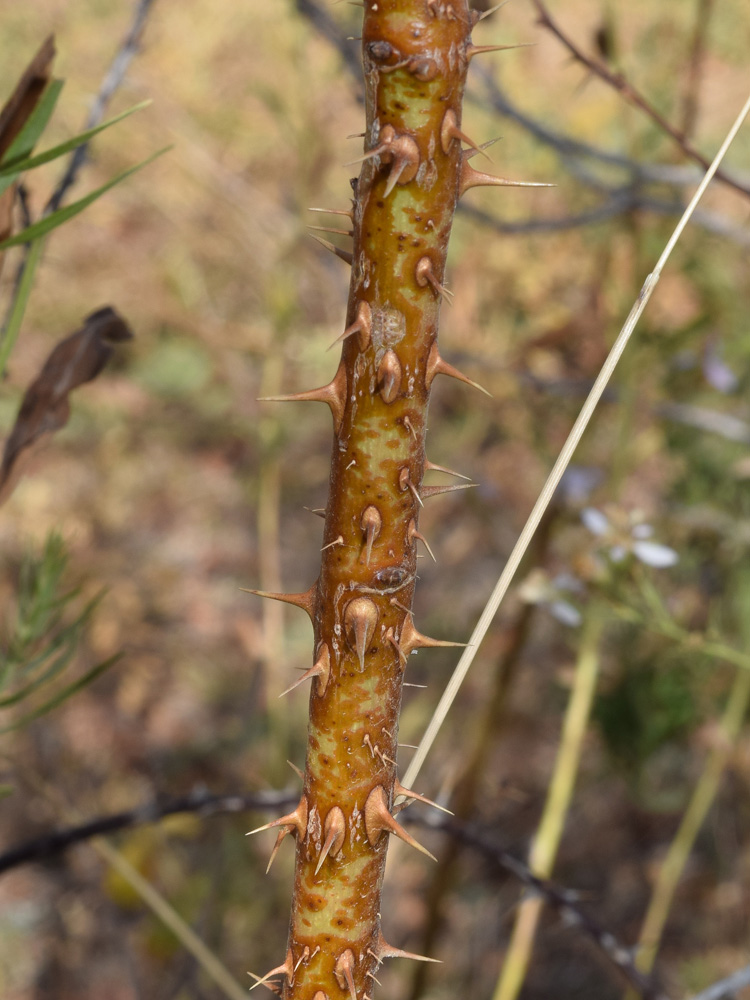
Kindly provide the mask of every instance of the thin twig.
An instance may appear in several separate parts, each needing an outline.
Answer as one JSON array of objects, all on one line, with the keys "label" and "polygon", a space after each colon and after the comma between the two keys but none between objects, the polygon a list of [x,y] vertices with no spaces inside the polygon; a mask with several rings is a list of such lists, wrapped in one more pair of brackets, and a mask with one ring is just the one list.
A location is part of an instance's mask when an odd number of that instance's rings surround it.
[{"label": "thin twig", "polygon": [[417,751],[404,778],[404,785],[412,787],[482,641],[513,578],[533,536],[571,459],[644,309],[674,248],[722,160],[750,110],[750,95],[746,101],[674,231],[653,270],[647,277],[626,321],[611,350],[544,486],[471,636],[466,649],[460,659],[435,711]]},{"label": "thin twig", "polygon": [[[597,60],[585,55],[571,38],[565,34],[549,13],[542,0],[531,0],[539,13],[539,24],[552,32],[578,61],[619,93],[632,105],[640,109],[665,133],[670,136],[684,154],[708,170],[709,162],[689,141],[684,133],[674,127],[627,79],[623,74],[614,72]],[[744,194],[750,195],[750,186],[738,181],[724,172],[717,169],[715,173],[717,179],[731,186]]]},{"label": "thin twig", "polygon": [[[141,37],[149,14],[156,0],[138,0],[131,25],[119,47],[111,64],[103,80],[84,125],[83,131],[89,130],[100,123],[112,98],[121,85],[130,64],[138,51]],[[72,154],[67,168],[45,206],[44,214],[48,215],[59,208],[66,194],[75,182],[88,154],[89,143],[85,143],[76,148]]]},{"label": "thin twig", "polygon": [[[509,221],[501,219],[467,202],[460,203],[457,210],[462,216],[470,218],[504,235],[521,235],[530,233],[561,232],[606,222],[618,216],[637,211],[646,211],[660,215],[678,217],[684,210],[684,203],[648,197],[627,184],[620,188],[605,189],[608,193],[608,198],[596,207],[566,216],[554,217],[536,217],[521,221]],[[750,247],[750,230],[717,213],[697,210],[693,218],[693,224],[707,232],[729,240],[740,246]]]},{"label": "thin twig", "polygon": [[166,801],[157,801],[134,809],[96,818],[85,823],[51,832],[40,837],[21,843],[0,855],[0,873],[31,862],[39,862],[58,855],[72,846],[99,835],[108,834],[157,822],[168,816],[180,813],[195,813],[207,817],[221,814],[273,810],[293,804],[300,796],[287,790],[280,791],[258,792],[248,795],[215,795],[202,791]]},{"label": "thin twig", "polygon": [[547,904],[558,913],[566,925],[578,928],[585,934],[644,1000],[668,1000],[666,995],[652,976],[646,975],[636,968],[630,949],[620,943],[612,933],[601,926],[576,904],[576,892],[562,888],[545,879],[535,876],[525,864],[497,845],[473,825],[454,818],[426,822],[415,817],[415,823],[445,832],[478,851],[515,876],[531,892],[544,898]]},{"label": "thin twig", "polygon": [[[607,166],[627,171],[633,182],[663,184],[678,186],[692,185],[699,182],[701,173],[697,167],[660,164],[643,163],[619,153],[615,153],[567,135],[530,116],[517,107],[501,88],[494,77],[484,67],[474,67],[474,73],[486,89],[480,98],[470,93],[468,100],[486,110],[488,104],[498,114],[516,123],[539,142],[555,150],[564,159],[589,159]],[[750,176],[733,170],[730,176],[739,183],[750,185]]]}]

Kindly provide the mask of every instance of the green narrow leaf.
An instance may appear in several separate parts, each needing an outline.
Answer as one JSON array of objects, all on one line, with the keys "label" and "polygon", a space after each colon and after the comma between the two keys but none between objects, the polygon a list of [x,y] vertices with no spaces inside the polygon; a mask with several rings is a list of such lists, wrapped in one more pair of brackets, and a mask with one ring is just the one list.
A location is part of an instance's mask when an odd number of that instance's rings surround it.
[{"label": "green narrow leaf", "polygon": [[0,735],[19,729],[52,710],[60,705],[68,698],[95,680],[121,658],[122,653],[118,653],[89,670],[81,677],[60,691],[51,699],[38,708],[27,714],[8,726],[0,728]]},{"label": "green narrow leaf", "polygon": [[7,164],[27,157],[38,141],[45,129],[51,117],[65,81],[55,79],[51,81],[45,90],[33,111],[16,137],[7,150],[0,163],[3,174]]},{"label": "green narrow leaf", "polygon": [[165,147],[134,166],[127,169],[94,191],[68,206],[64,207],[41,219],[14,236],[0,243],[0,250],[32,242],[47,234],[78,214],[109,190],[133,174],[149,164],[172,147]]},{"label": "green narrow leaf", "polygon": [[30,170],[62,156],[87,142],[96,135],[151,104],[151,100],[146,100],[137,104],[116,116],[53,147],[43,152],[33,156],[28,155],[29,150],[26,151],[10,160],[7,155],[0,164],[0,178],[11,173],[16,174]]},{"label": "green narrow leaf", "polygon": [[88,603],[74,620],[53,637],[46,647],[42,650],[29,661],[20,663],[17,673],[19,677],[29,677],[53,655],[64,646],[69,643],[75,644],[78,635],[91,616],[94,610],[105,594],[104,589]]},{"label": "green narrow leaf", "polygon": [[76,643],[71,643],[48,667],[48,668],[30,682],[10,695],[0,699],[0,708],[6,708],[19,703],[27,698],[35,691],[55,678],[68,665],[76,650]]},{"label": "green narrow leaf", "polygon": [[47,125],[58,100],[64,81],[58,80],[53,80],[46,89],[36,107],[0,162],[0,195],[18,178],[20,171],[11,164],[17,162],[23,162],[32,151]]},{"label": "green narrow leaf", "polygon": [[44,241],[40,239],[32,241],[25,263],[18,288],[12,304],[12,309],[7,321],[4,335],[0,344],[0,379],[4,377],[7,363],[19,333],[34,281],[35,275],[41,256]]}]

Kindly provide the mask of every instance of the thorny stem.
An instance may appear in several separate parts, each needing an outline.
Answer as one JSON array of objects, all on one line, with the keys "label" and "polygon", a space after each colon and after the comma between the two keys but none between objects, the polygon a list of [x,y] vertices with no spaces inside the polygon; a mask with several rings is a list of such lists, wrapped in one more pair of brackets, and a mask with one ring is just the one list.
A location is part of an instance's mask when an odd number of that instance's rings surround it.
[{"label": "thorny stem", "polygon": [[409,798],[396,779],[398,720],[405,666],[412,651],[442,643],[419,634],[412,619],[419,514],[426,498],[444,488],[422,488],[427,407],[432,383],[438,373],[466,379],[441,359],[436,344],[449,236],[458,197],[471,186],[507,183],[474,170],[462,150],[461,113],[466,74],[473,51],[470,34],[478,15],[470,13],[467,0],[366,0],[362,36],[366,102],[366,133],[362,171],[354,186],[352,253],[331,247],[344,260],[351,258],[352,274],[341,361],[333,380],[325,387],[285,398],[327,402],[333,415],[334,437],[320,576],[306,594],[269,595],[306,609],[315,632],[308,743],[303,792],[297,809],[277,822],[277,847],[289,833],[296,835],[296,863],[288,949],[284,963],[261,980],[290,1000],[364,1000],[373,994],[373,978],[382,959],[399,953],[385,942],[380,927],[380,895],[390,832],[428,854],[392,817],[395,797]]}]

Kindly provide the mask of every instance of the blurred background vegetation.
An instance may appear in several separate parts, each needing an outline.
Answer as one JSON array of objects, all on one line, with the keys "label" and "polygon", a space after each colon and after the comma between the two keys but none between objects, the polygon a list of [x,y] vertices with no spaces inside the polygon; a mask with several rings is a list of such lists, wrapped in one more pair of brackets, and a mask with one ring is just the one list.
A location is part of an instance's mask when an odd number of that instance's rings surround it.
[{"label": "blurred background vegetation", "polygon": [[[79,197],[167,143],[174,148],[50,236],[0,399],[0,428],[9,433],[22,396],[52,348],[96,308],[111,303],[136,333],[101,376],[72,395],[72,419],[39,456],[0,513],[0,591],[4,656],[14,652],[32,561],[74,598],[56,626],[76,636],[74,675],[123,654],[108,671],[49,715],[0,738],[0,841],[5,849],[51,829],[199,789],[239,794],[297,783],[286,762],[304,763],[306,696],[276,697],[310,661],[311,634],[305,617],[241,593],[240,586],[301,591],[316,577],[322,524],[303,509],[325,506],[331,419],[325,409],[257,403],[258,396],[323,384],[337,363],[325,349],[343,328],[348,268],[308,238],[309,206],[348,208],[350,161],[360,154],[360,87],[336,48],[293,3],[156,3],[111,113],[148,98],[154,104],[98,138],[72,197]],[[710,759],[709,811],[684,864],[662,939],[656,971],[671,997],[693,992],[750,961],[750,736],[743,726],[750,589],[750,341],[749,196],[716,182],[668,268],[521,576],[484,646],[417,790],[445,796],[502,847],[525,859],[544,808],[568,693],[594,620],[598,682],[582,762],[553,873],[622,943],[635,944],[663,860]],[[472,191],[455,225],[447,278],[456,303],[443,311],[443,354],[493,392],[490,401],[459,385],[437,385],[431,409],[429,457],[472,477],[480,488],[431,502],[420,524],[439,560],[422,562],[415,620],[425,633],[466,640],[608,348],[676,221],[676,211],[699,171],[663,131],[573,60],[524,0],[516,0],[474,30],[477,44],[534,42],[534,46],[489,56],[472,72],[463,128],[479,142],[498,136],[491,168],[506,177],[557,182],[555,189]],[[225,997],[130,884],[85,843],[42,864],[21,867],[0,878],[0,993],[9,1000]],[[746,10],[740,0],[570,0],[551,9],[580,47],[626,75],[705,155],[712,156],[747,94]],[[181,915],[243,985],[284,955],[292,850],[264,877],[270,833],[246,841],[244,832],[272,817],[261,813],[207,818],[185,814],[113,837],[119,851]],[[446,963],[418,979],[405,962],[384,969],[382,997],[491,997],[520,901],[519,882],[459,844],[450,869],[394,852],[383,915],[388,940]],[[41,149],[78,132],[135,9],[126,0],[27,0],[2,7],[2,100],[46,34],[56,35],[55,75],[67,81]],[[523,998],[611,998],[624,984],[577,931],[552,914],[542,918]],[[400,728],[404,743],[417,743],[456,657],[432,650],[415,661]],[[491,105],[494,92],[547,129],[644,167],[670,167],[647,183],[632,169],[550,143]],[[60,175],[57,163],[28,176],[30,206],[38,213]],[[358,36],[359,10],[345,4],[320,6],[343,36]],[[749,184],[750,130],[744,129],[726,164]],[[0,304],[9,302],[18,250],[5,259]],[[426,832],[429,849],[446,859],[451,842]]]}]

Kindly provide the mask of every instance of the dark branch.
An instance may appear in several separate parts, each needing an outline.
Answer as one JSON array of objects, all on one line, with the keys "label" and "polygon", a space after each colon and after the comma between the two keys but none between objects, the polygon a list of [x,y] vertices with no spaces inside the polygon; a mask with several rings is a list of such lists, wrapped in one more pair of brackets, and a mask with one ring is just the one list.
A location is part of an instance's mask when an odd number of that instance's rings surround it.
[{"label": "dark branch", "polygon": [[166,801],[157,801],[133,810],[100,817],[80,825],[51,832],[35,839],[22,843],[0,855],[0,873],[27,863],[45,861],[65,851],[70,847],[96,836],[113,833],[157,822],[168,816],[180,813],[196,813],[205,817],[223,814],[279,809],[293,804],[300,797],[287,790],[260,792],[249,795],[213,795],[203,791],[195,792],[183,797]]},{"label": "dark branch", "polygon": [[[623,96],[630,104],[640,109],[666,134],[671,137],[685,155],[701,165],[704,169],[708,169],[710,162],[690,143],[685,134],[674,127],[627,79],[623,74],[613,72],[600,62],[586,55],[582,52],[571,38],[567,36],[553,19],[542,0],[531,0],[539,13],[539,24],[551,31],[579,62]],[[728,175],[720,169],[715,173],[715,177],[744,194],[750,194],[750,187]]]},{"label": "dark branch", "polygon": [[488,837],[472,825],[456,818],[427,822],[414,817],[415,821],[433,829],[438,829],[461,841],[515,876],[532,893],[542,897],[549,906],[556,911],[566,925],[579,928],[637,992],[645,1000],[667,1000],[667,996],[652,977],[644,974],[635,965],[631,950],[619,942],[613,935],[585,913],[576,902],[577,893],[560,887],[547,880],[536,877],[525,864],[498,846]]},{"label": "dark branch", "polygon": [[[99,125],[112,98],[121,85],[131,61],[138,52],[140,40],[149,14],[156,0],[138,0],[132,23],[117,52],[103,80],[85,123],[83,132]],[[45,208],[45,214],[49,214],[59,208],[67,192],[74,183],[87,157],[89,143],[84,143],[73,152],[66,171],[53,192]]]},{"label": "dark branch", "polygon": [[347,67],[359,83],[359,93],[362,94],[362,66],[358,48],[351,40],[346,38],[328,12],[311,0],[296,0],[297,11],[309,20],[321,35],[327,39],[339,52]]},{"label": "dark branch", "polygon": [[[523,220],[506,221],[468,203],[460,203],[459,208],[460,213],[505,235],[517,235],[531,233],[564,231],[601,223],[623,214],[636,211],[646,211],[670,217],[678,217],[684,212],[685,204],[677,200],[668,201],[649,197],[639,190],[628,185],[620,188],[603,189],[607,197],[600,204],[571,215],[556,217],[539,217]],[[698,210],[693,215],[693,223],[708,232],[732,241],[741,246],[750,246],[750,230],[734,224],[727,218],[716,213]]]}]

